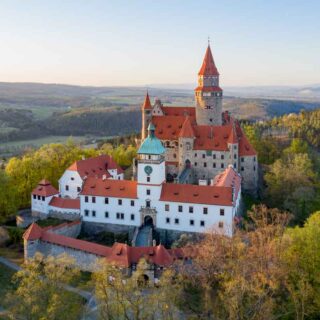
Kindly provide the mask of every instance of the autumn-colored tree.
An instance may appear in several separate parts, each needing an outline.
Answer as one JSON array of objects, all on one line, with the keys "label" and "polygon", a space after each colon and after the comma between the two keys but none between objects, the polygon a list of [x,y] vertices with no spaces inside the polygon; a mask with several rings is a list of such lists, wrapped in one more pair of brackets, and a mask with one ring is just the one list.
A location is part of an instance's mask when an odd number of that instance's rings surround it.
[{"label": "autumn-colored tree", "polygon": [[191,277],[194,286],[200,288],[203,293],[202,298],[203,312],[201,316],[207,319],[273,319],[273,313],[276,307],[276,298],[283,273],[281,266],[282,247],[281,242],[282,236],[288,221],[288,215],[276,209],[269,209],[264,206],[255,206],[249,214],[250,222],[247,226],[247,230],[238,230],[232,238],[211,233],[197,247],[198,254],[194,260],[194,272],[189,273],[189,280]]},{"label": "autumn-colored tree", "polygon": [[6,303],[9,307],[10,312],[13,319],[42,320],[56,320],[65,319],[66,315],[68,319],[78,319],[82,312],[83,307],[83,302],[82,298],[75,294],[65,290],[65,285],[70,283],[77,277],[79,277],[79,271],[75,266],[73,259],[64,254],[57,257],[50,256],[45,259],[39,252],[33,258],[28,260],[23,266],[22,270],[17,272],[14,277],[17,289],[8,295]]},{"label": "autumn-colored tree", "polygon": [[177,311],[175,305],[178,295],[178,287],[177,283],[173,281],[174,276],[174,272],[169,270],[165,271],[156,287],[147,279],[146,275],[150,266],[144,259],[141,259],[137,266],[136,270],[131,277],[125,277],[119,268],[106,264],[104,260],[98,269],[101,270],[96,272],[93,277],[100,319],[111,320],[115,320],[130,319],[134,320],[165,319],[176,319]]}]

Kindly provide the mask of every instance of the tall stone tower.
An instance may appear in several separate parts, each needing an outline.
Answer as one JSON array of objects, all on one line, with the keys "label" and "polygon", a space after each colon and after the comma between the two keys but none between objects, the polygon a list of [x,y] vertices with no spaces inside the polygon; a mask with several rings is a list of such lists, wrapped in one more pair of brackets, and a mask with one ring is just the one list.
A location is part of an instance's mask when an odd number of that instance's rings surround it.
[{"label": "tall stone tower", "polygon": [[198,74],[198,86],[195,90],[196,114],[197,125],[222,125],[222,102],[223,92],[219,85],[219,73],[215,65],[212,54],[211,50],[210,45],[208,45],[202,65],[200,70]]},{"label": "tall stone tower", "polygon": [[152,108],[148,92],[147,91],[144,102],[142,106],[142,124],[141,137],[141,141],[144,141],[146,138],[148,134],[147,131],[148,126],[151,120],[152,114]]}]

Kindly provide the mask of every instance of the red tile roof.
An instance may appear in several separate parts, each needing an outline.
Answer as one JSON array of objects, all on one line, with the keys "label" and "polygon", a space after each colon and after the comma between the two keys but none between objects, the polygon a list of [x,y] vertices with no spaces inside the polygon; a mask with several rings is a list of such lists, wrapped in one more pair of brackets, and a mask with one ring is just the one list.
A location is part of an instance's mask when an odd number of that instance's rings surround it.
[{"label": "red tile roof", "polygon": [[218,76],[219,74],[214,62],[211,50],[210,45],[208,45],[205,55],[200,71],[199,71],[198,75],[207,76]]},{"label": "red tile roof", "polygon": [[107,170],[117,169],[119,173],[123,173],[122,168],[115,162],[111,156],[107,155],[101,155],[101,156],[75,161],[67,170],[73,171],[77,171],[82,178],[87,177],[101,177],[104,175],[106,175],[108,179],[111,176]]},{"label": "red tile roof", "polygon": [[189,117],[187,116],[180,131],[179,136],[179,137],[186,138],[194,138],[195,136],[195,134]]},{"label": "red tile roof", "polygon": [[164,111],[165,116],[184,116],[184,117],[188,115],[191,117],[195,117],[195,107],[179,106],[166,106],[162,107],[162,109],[163,113]]},{"label": "red tile roof", "polygon": [[41,237],[42,233],[42,228],[37,225],[36,223],[32,223],[29,227],[25,232],[23,235],[23,238],[26,240],[30,240],[28,241],[39,239]]},{"label": "red tile roof", "polygon": [[[100,256],[105,257],[107,262],[123,267],[129,267],[133,264],[138,263],[141,258],[145,258],[150,263],[163,267],[171,265],[175,259],[182,259],[186,253],[190,256],[191,249],[185,248],[187,249],[182,248],[173,250],[168,250],[162,245],[151,247],[131,247],[126,244],[120,243],[116,243],[111,247],[109,247],[61,235],[53,232],[46,228],[41,228],[35,223],[33,223],[24,234],[24,240],[33,240],[38,239],[57,245],[68,247],[76,250],[80,250]],[[61,228],[64,224],[56,227],[54,228]]]},{"label": "red tile roof", "polygon": [[238,139],[234,125],[232,125],[231,131],[227,142],[230,144],[236,144],[238,143]]},{"label": "red tile roof", "polygon": [[222,92],[222,89],[218,86],[198,86],[194,91],[210,92]]},{"label": "red tile roof", "polygon": [[107,197],[128,198],[133,199],[137,199],[137,182],[128,180],[112,180],[106,179],[104,180],[100,178],[89,178],[85,180],[81,194],[82,195],[87,195]]},{"label": "red tile roof", "polygon": [[216,186],[205,186],[185,184],[180,184],[166,183],[163,184],[160,198],[160,201],[176,202],[189,203],[201,204],[216,205],[221,205],[232,206],[232,187]]},{"label": "red tile roof", "polygon": [[234,189],[235,194],[235,198],[237,198],[240,188],[241,184],[241,177],[234,168],[231,165],[221,173],[219,175],[215,176],[213,182],[213,186],[222,187],[233,187]]},{"label": "red tile roof", "polygon": [[36,188],[32,191],[32,195],[37,195],[47,197],[58,194],[59,193],[57,189],[54,188],[48,180],[44,179],[42,180],[41,180]]},{"label": "red tile roof", "polygon": [[146,94],[144,102],[142,106],[142,109],[152,109],[152,108],[148,92],[146,93],[148,94]]},{"label": "red tile roof", "polygon": [[51,201],[50,201],[49,205],[55,207],[69,209],[80,209],[80,199],[75,199],[56,197],[52,197]]}]

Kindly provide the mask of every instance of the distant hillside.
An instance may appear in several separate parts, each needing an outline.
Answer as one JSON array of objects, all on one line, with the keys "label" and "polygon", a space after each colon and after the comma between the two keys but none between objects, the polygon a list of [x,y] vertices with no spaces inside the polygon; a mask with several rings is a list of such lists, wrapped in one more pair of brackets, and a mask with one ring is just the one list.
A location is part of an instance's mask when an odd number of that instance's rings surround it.
[{"label": "distant hillside", "polygon": [[[141,121],[140,107],[145,95],[146,88],[122,87],[88,87],[51,84],[21,83],[0,83],[0,142],[33,139],[50,135],[83,135],[92,134],[98,136],[118,135],[140,131]],[[301,109],[310,110],[319,107],[320,103],[311,101],[247,98],[226,96],[224,100],[224,109],[230,111],[236,118],[256,121],[263,120],[289,113],[298,113]],[[165,105],[194,105],[193,90],[150,88],[149,92],[152,99],[159,97]]]}]

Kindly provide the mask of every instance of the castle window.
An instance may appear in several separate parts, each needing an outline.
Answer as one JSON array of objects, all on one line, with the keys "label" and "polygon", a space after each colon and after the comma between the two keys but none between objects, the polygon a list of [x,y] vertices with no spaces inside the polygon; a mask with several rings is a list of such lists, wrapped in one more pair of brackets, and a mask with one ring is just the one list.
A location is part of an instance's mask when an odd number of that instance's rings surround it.
[{"label": "castle window", "polygon": [[150,182],[150,177],[147,177],[147,182]]},{"label": "castle window", "polygon": [[205,158],[205,154],[202,154],[202,158],[204,159]]},{"label": "castle window", "polygon": [[211,117],[210,120],[211,123],[213,121]]},{"label": "castle window", "polygon": [[253,158],[254,162],[256,161],[256,157]]},{"label": "castle window", "polygon": [[176,158],[177,157],[176,154],[173,154],[173,158]]},{"label": "castle window", "polygon": [[234,145],[234,150],[238,149],[237,148],[237,145]]},{"label": "castle window", "polygon": [[244,171],[244,167],[241,167],[241,171]]},{"label": "castle window", "polygon": [[253,169],[254,169],[255,172],[256,168],[255,165]]},{"label": "castle window", "polygon": [[190,221],[190,225],[193,226],[194,224],[194,220],[191,219]]},{"label": "castle window", "polygon": [[96,211],[93,210],[92,213],[92,217],[96,217]]},{"label": "castle window", "polygon": [[77,192],[80,192],[81,190],[81,188],[79,187],[77,187]]},{"label": "castle window", "polygon": [[235,168],[237,168],[237,164],[235,162],[233,166]]},{"label": "castle window", "polygon": [[170,222],[170,218],[168,216],[166,219],[166,223],[169,224]]},{"label": "castle window", "polygon": [[45,197],[43,195],[42,197],[42,201],[45,201]]},{"label": "castle window", "polygon": [[200,222],[200,226],[203,227],[205,227],[205,221],[201,220]]},{"label": "castle window", "polygon": [[147,189],[146,192],[147,195],[150,195],[151,194],[151,190],[149,189]]},{"label": "castle window", "polygon": [[67,191],[69,191],[69,186],[67,184],[65,187],[66,192]]},{"label": "castle window", "polygon": [[135,215],[133,214],[132,213],[130,217],[132,222],[133,221],[135,220]]},{"label": "castle window", "polygon": [[220,221],[218,225],[220,227],[218,228],[223,228],[223,224],[224,226],[223,222]]},{"label": "castle window", "polygon": [[150,208],[151,204],[150,200],[147,200],[146,203],[146,207],[149,208]]},{"label": "castle window", "polygon": [[84,210],[84,212],[85,216],[89,216],[89,210],[85,209],[87,210]]},{"label": "castle window", "polygon": [[197,157],[197,153],[195,153],[195,157]]},{"label": "castle window", "polygon": [[234,159],[237,159],[237,155],[235,153],[234,155]]},{"label": "castle window", "polygon": [[224,209],[220,209],[220,216],[224,216],[225,212],[225,210]]},{"label": "castle window", "polygon": [[165,211],[167,211],[168,213],[169,209],[169,204],[165,204]]},{"label": "castle window", "polygon": [[224,163],[221,163],[221,168],[224,168]]},{"label": "castle window", "polygon": [[109,218],[109,212],[106,211],[105,214],[105,218]]},{"label": "castle window", "polygon": [[74,177],[71,177],[71,180],[74,181]]},{"label": "castle window", "polygon": [[176,223],[174,224],[179,224],[179,219],[177,218],[175,218],[174,222]]},{"label": "castle window", "polygon": [[195,162],[194,165],[197,166],[197,162]]},{"label": "castle window", "polygon": [[203,214],[208,214],[208,209],[209,208],[205,207],[203,209]]},{"label": "castle window", "polygon": [[176,148],[177,146],[178,148],[178,144],[179,145],[177,141],[175,143]]},{"label": "castle window", "polygon": [[38,197],[35,195],[33,195],[33,199],[36,199]]},{"label": "castle window", "polygon": [[89,202],[88,196],[85,196],[85,201],[86,203]]},{"label": "castle window", "polygon": [[151,155],[148,155],[148,159],[151,160]]},{"label": "castle window", "polygon": [[241,157],[241,162],[244,162],[244,157]]},{"label": "castle window", "polygon": [[203,165],[205,166],[203,167],[207,167],[207,163],[205,161]]},{"label": "castle window", "polygon": [[122,205],[122,199],[118,199],[118,205]]},{"label": "castle window", "polygon": [[120,219],[120,213],[116,213],[116,218],[119,219]]},{"label": "castle window", "polygon": [[109,199],[107,198],[105,198],[105,202],[104,200],[105,204],[109,204]]},{"label": "castle window", "polygon": [[189,206],[189,213],[193,213],[193,207],[191,206]]},{"label": "castle window", "polygon": [[96,197],[92,197],[92,203],[96,203]]},{"label": "castle window", "polygon": [[41,196],[38,195],[38,200],[41,200]]},{"label": "castle window", "polygon": [[130,202],[131,206],[134,206],[135,204],[134,200],[131,200]]},{"label": "castle window", "polygon": [[221,157],[222,161],[224,159],[224,155],[222,153]]},{"label": "castle window", "polygon": [[213,163],[213,168],[216,168],[216,163]]},{"label": "castle window", "polygon": [[216,159],[216,154],[213,154],[213,159]]},{"label": "castle window", "polygon": [[181,212],[183,212],[183,208],[182,205],[179,205],[178,207],[178,211]]}]

